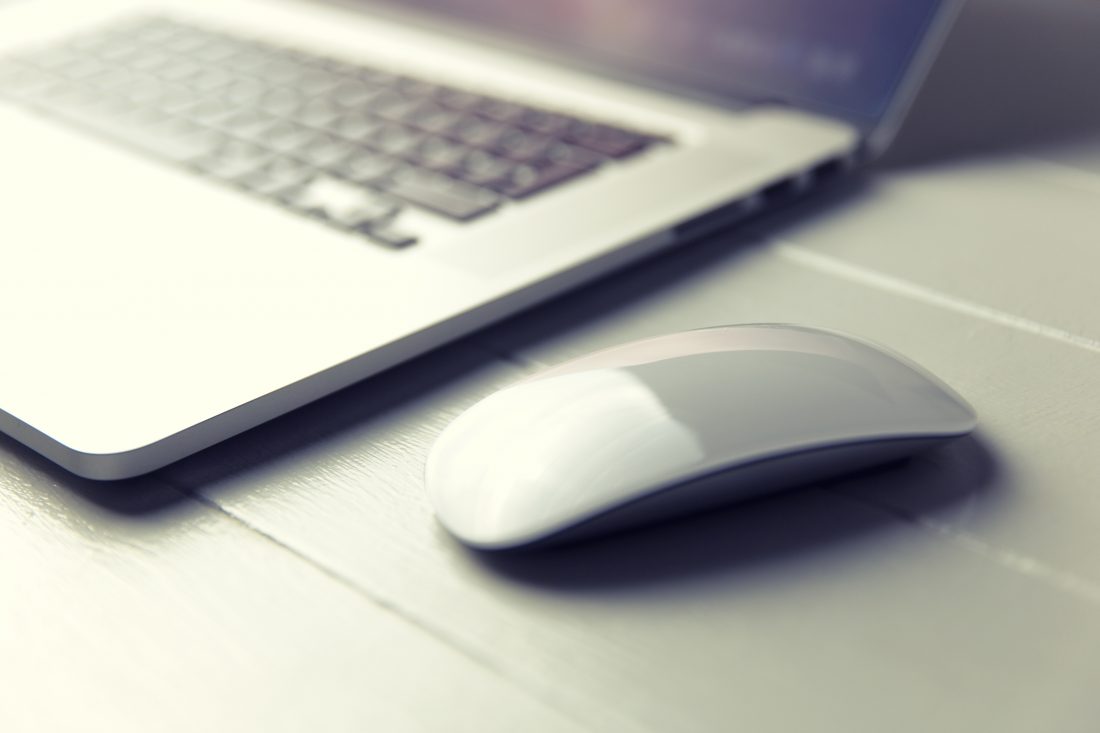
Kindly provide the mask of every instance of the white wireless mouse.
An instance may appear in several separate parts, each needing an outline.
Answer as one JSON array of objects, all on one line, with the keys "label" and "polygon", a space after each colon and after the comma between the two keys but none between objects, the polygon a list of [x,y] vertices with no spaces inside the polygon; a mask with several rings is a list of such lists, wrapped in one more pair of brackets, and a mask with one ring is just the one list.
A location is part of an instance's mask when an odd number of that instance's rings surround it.
[{"label": "white wireless mouse", "polygon": [[426,464],[427,489],[441,523],[461,541],[475,548],[497,550],[575,539],[751,497],[899,458],[974,430],[977,415],[955,392],[919,366],[876,345],[834,332],[792,325],[741,325],[677,333],[618,346],[561,364],[491,395],[458,417],[439,437]]}]

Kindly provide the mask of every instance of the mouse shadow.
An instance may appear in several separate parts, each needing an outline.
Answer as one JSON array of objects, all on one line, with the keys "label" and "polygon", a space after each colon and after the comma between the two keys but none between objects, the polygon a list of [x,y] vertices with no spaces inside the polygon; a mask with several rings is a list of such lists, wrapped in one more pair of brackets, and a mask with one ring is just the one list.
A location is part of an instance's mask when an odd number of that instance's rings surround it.
[{"label": "mouse shadow", "polygon": [[1052,2],[1021,2],[1017,0],[970,0],[963,10],[913,104],[896,140],[878,165],[883,168],[918,167],[964,158],[982,157],[1087,139],[1100,139],[1100,95],[1095,93],[1096,70],[1100,68],[1100,7],[1094,3]]},{"label": "mouse shadow", "polygon": [[511,551],[465,550],[473,562],[512,581],[550,591],[574,594],[602,594],[688,581],[697,578],[767,572],[849,550],[864,555],[871,544],[884,541],[900,532],[911,533],[919,517],[948,513],[975,502],[992,503],[999,469],[994,455],[977,436],[969,436],[927,454],[858,473],[840,479],[730,505],[723,508],[564,545]]}]

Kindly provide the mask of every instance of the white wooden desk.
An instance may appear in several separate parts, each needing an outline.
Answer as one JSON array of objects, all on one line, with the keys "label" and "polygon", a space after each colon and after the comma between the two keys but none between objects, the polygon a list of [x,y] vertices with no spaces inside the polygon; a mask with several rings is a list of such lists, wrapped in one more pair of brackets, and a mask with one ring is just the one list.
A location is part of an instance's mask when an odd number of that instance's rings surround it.
[{"label": "white wooden desk", "polygon": [[[1091,733],[1100,729],[1100,316],[1094,305],[1100,264],[1100,98],[1091,75],[1100,67],[1100,7],[1088,0],[973,0],[893,155],[872,175],[793,214],[668,254],[274,422],[147,478],[104,486],[71,477],[7,439],[0,439],[0,730],[499,731],[741,731]],[[609,540],[537,555],[490,559],[463,550],[435,525],[422,489],[421,468],[435,434],[464,407],[522,373],[601,346],[678,329],[752,321],[796,321],[847,330],[882,342],[925,364],[969,398],[983,417],[978,435],[905,464]]]}]

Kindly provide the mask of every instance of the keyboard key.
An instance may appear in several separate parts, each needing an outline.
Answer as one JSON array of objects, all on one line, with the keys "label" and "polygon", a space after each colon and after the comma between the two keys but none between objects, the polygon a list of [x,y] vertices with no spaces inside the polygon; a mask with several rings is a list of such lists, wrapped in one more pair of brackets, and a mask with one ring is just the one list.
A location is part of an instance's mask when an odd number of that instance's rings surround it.
[{"label": "keyboard key", "polygon": [[260,106],[263,110],[280,117],[292,117],[306,101],[306,97],[298,90],[288,87],[278,87],[270,90],[264,94],[260,102]]},{"label": "keyboard key", "polygon": [[358,80],[362,82],[379,88],[390,87],[395,83],[398,78],[396,74],[376,69],[361,67],[357,67],[352,75]]},{"label": "keyboard key", "polygon": [[597,166],[603,163],[603,159],[599,156],[580,147],[563,143],[556,143],[547,148],[541,157],[532,162],[537,165],[547,165],[556,164],[586,170]]},{"label": "keyboard key", "polygon": [[335,174],[359,183],[372,183],[385,178],[400,168],[402,164],[400,160],[384,154],[371,151],[360,151],[344,159],[335,162],[327,169]]},{"label": "keyboard key", "polygon": [[286,197],[287,203],[304,212],[346,227],[357,228],[371,222],[378,222],[392,217],[399,211],[399,205],[391,199],[377,192],[332,177],[318,176]]},{"label": "keyboard key", "polygon": [[502,135],[494,147],[494,151],[512,160],[519,162],[527,162],[537,160],[546,156],[551,147],[557,143],[554,138],[520,129],[512,128]]},{"label": "keyboard key", "polygon": [[132,86],[119,92],[137,102],[141,102],[168,114],[178,114],[195,105],[200,99],[195,92],[184,85],[165,82],[157,79],[156,88],[143,86],[137,87]]},{"label": "keyboard key", "polygon": [[343,114],[343,110],[336,106],[325,98],[308,100],[290,117],[295,121],[313,128],[327,129]]},{"label": "keyboard key", "polygon": [[439,85],[412,77],[401,76],[397,76],[393,82],[394,87],[406,98],[419,100],[431,96],[440,89]]},{"label": "keyboard key", "polygon": [[355,80],[344,79],[335,86],[329,95],[329,100],[338,107],[346,109],[356,109],[364,105],[379,94],[379,89]]},{"label": "keyboard key", "polygon": [[111,92],[130,87],[141,75],[128,69],[115,67],[108,67],[86,79],[87,84],[103,91]]},{"label": "keyboard key", "polygon": [[229,84],[218,90],[217,97],[223,100],[228,104],[249,108],[253,107],[264,94],[268,87],[259,80],[243,77],[236,77]]},{"label": "keyboard key", "polygon": [[474,117],[467,117],[447,133],[449,137],[469,146],[486,149],[492,149],[504,135],[509,132],[509,128],[504,125]]},{"label": "keyboard key", "polygon": [[389,101],[383,103],[373,100],[369,106],[371,113],[391,122],[404,123],[412,122],[426,103],[419,99],[403,99],[397,102]]},{"label": "keyboard key", "polygon": [[435,99],[444,106],[453,110],[460,111],[470,111],[485,99],[480,95],[467,91],[459,89],[446,87],[442,87],[435,93]]},{"label": "keyboard key", "polygon": [[418,237],[394,225],[394,215],[407,203],[460,222],[472,220],[512,200],[529,197],[644,149],[658,138],[611,125],[320,55],[159,18],[141,18],[88,33],[16,57],[0,58],[0,94],[165,160],[343,228],[362,233],[366,239],[395,249],[415,243]]},{"label": "keyboard key", "polygon": [[507,180],[511,177],[516,168],[515,163],[482,151],[474,151],[463,159],[460,165],[452,170],[454,175],[469,183],[483,187],[492,187],[493,184]]},{"label": "keyboard key", "polygon": [[353,112],[344,114],[328,123],[324,128],[328,131],[350,141],[358,143],[366,143],[381,130],[385,123],[360,113]]},{"label": "keyboard key", "polygon": [[[221,138],[210,131],[185,120],[170,119],[145,121],[136,117],[130,125],[119,125],[114,132],[128,143],[158,156],[177,163],[189,163],[205,155],[209,155],[221,142]],[[117,124],[114,117],[109,123],[105,116],[101,121],[105,124]]]},{"label": "keyboard key", "polygon": [[591,168],[580,168],[565,164],[555,163],[544,167],[522,166],[516,169],[508,179],[493,185],[494,190],[512,199],[524,199],[579,176],[593,169]]},{"label": "keyboard key", "polygon": [[155,73],[164,68],[168,67],[175,61],[175,57],[163,51],[145,48],[139,51],[132,60],[128,62],[127,66],[136,71],[140,71],[148,73]]},{"label": "keyboard key", "polygon": [[181,56],[194,52],[204,46],[207,41],[205,35],[195,29],[186,28],[182,26],[176,26],[167,39],[161,42],[161,47]]},{"label": "keyboard key", "polygon": [[283,152],[290,152],[300,148],[312,141],[317,134],[315,130],[292,122],[282,120],[274,123],[259,135],[259,140],[274,149]]},{"label": "keyboard key", "polygon": [[241,50],[234,44],[218,39],[214,39],[191,53],[191,57],[205,64],[215,64],[223,66],[231,61]]},{"label": "keyboard key", "polygon": [[425,139],[425,134],[396,124],[387,124],[380,128],[365,141],[369,146],[380,152],[399,157],[412,153]]},{"label": "keyboard key", "polygon": [[264,141],[266,136],[273,127],[282,124],[278,118],[258,110],[244,110],[210,122],[212,126],[226,133],[242,139],[257,142]]},{"label": "keyboard key", "polygon": [[187,81],[189,85],[202,95],[206,95],[216,90],[230,85],[234,80],[233,76],[215,68],[202,69],[196,76]]},{"label": "keyboard key", "polygon": [[313,168],[291,158],[281,157],[272,160],[262,167],[236,179],[238,185],[260,196],[275,198],[286,194],[291,190],[302,186],[317,175]]},{"label": "keyboard key", "polygon": [[569,129],[565,136],[566,140],[602,155],[615,158],[625,157],[640,151],[650,144],[652,138],[608,125],[577,121]]},{"label": "keyboard key", "polygon": [[525,115],[528,110],[525,106],[502,99],[486,97],[474,106],[473,110],[478,114],[498,122],[509,123],[516,123]]},{"label": "keyboard key", "polygon": [[193,166],[201,173],[218,179],[232,181],[263,168],[272,159],[272,154],[263,148],[247,143],[235,140],[228,140],[207,155],[193,162]]},{"label": "keyboard key", "polygon": [[304,161],[319,168],[324,168],[340,161],[346,160],[357,153],[357,147],[351,143],[338,138],[322,135],[294,151],[295,156]]},{"label": "keyboard key", "polygon": [[274,79],[266,74],[266,67],[270,65],[272,58],[269,53],[261,49],[244,46],[239,53],[230,60],[230,70],[239,75],[247,75],[262,79],[269,84],[274,84]]},{"label": "keyboard key", "polygon": [[380,223],[367,223],[356,228],[372,241],[394,249],[401,249],[416,243],[417,237],[412,234],[396,228],[390,224]]},{"label": "keyboard key", "polygon": [[178,59],[157,70],[157,76],[169,82],[186,83],[190,82],[202,72],[202,67],[195,63],[184,59]]},{"label": "keyboard key", "polygon": [[304,70],[299,64],[290,61],[276,53],[269,53],[264,59],[263,63],[258,67],[254,73],[269,83],[286,88],[292,88],[297,90]]},{"label": "keyboard key", "polygon": [[415,163],[426,168],[441,172],[452,170],[458,168],[470,153],[469,148],[449,140],[438,137],[428,137],[413,152],[410,157]]},{"label": "keyboard key", "polygon": [[411,169],[405,169],[381,184],[385,190],[397,197],[442,215],[459,220],[470,220],[490,211],[500,205],[500,198],[490,192],[445,177]]},{"label": "keyboard key", "polygon": [[414,114],[409,117],[406,122],[424,131],[436,134],[445,134],[459,124],[464,118],[463,114],[432,103],[424,103],[419,106]]},{"label": "keyboard key", "polygon": [[213,99],[201,101],[185,109],[186,117],[205,126],[220,127],[226,124],[239,113],[235,107],[225,104],[222,100]]},{"label": "keyboard key", "polygon": [[542,110],[528,109],[525,113],[516,123],[531,131],[551,137],[561,137],[578,119],[563,114]]},{"label": "keyboard key", "polygon": [[340,77],[322,70],[304,69],[294,85],[307,96],[311,97],[324,94],[332,90],[342,81]]},{"label": "keyboard key", "polygon": [[316,55],[308,52],[298,51],[306,61],[311,65],[319,67],[327,70],[342,77],[347,77],[354,76],[360,67],[350,63],[340,60]]}]

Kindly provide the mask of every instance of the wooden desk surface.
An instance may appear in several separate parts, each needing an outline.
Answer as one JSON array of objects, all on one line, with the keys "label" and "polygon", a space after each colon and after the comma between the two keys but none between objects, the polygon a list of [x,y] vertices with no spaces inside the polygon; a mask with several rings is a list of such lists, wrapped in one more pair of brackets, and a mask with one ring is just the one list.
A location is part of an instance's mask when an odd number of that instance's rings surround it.
[{"label": "wooden desk surface", "polygon": [[[907,731],[1092,732],[1100,729],[1100,408],[1100,312],[1094,307],[1100,263],[1100,99],[1090,75],[1100,64],[1100,7],[1086,1],[973,0],[892,155],[872,174],[785,217],[685,247],[299,411],[149,477],[110,486],[76,479],[0,437],[0,730],[647,731]],[[926,365],[968,397],[983,419],[978,435],[898,466],[596,543],[533,556],[490,559],[463,550],[433,523],[420,474],[433,437],[464,407],[523,373],[598,347],[682,328],[754,321],[795,321],[846,330],[880,341]]]}]

